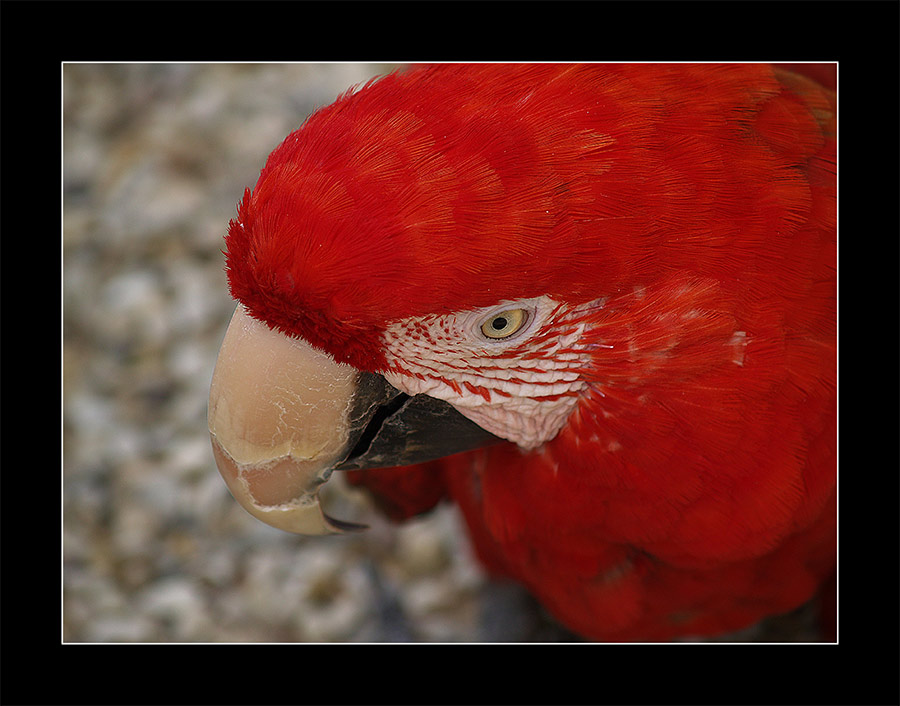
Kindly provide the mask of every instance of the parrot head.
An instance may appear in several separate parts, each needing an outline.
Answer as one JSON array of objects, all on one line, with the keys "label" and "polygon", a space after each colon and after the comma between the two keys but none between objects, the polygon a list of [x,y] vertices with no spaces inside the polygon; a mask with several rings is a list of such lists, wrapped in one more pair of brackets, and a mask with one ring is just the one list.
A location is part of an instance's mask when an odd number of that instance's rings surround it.
[{"label": "parrot head", "polygon": [[[817,122],[789,100],[773,101],[783,90],[770,68],[760,65],[613,67],[541,65],[424,66],[376,79],[314,113],[271,153],[253,190],[247,188],[226,236],[228,282],[238,306],[223,343],[211,387],[209,421],[217,463],[234,496],[256,517],[293,532],[330,532],[346,528],[321,513],[316,492],[333,470],[411,465],[485,444],[509,442],[527,454],[553,441],[575,409],[615,379],[632,388],[646,379],[672,391],[703,369],[730,372],[743,363],[752,315],[757,340],[774,327],[771,305],[758,306],[742,282],[748,272],[790,287],[790,273],[809,266],[805,249],[790,244],[810,213],[828,215],[813,203],[797,168],[821,143],[791,137]],[[767,379],[745,377],[739,385],[763,387]]]},{"label": "parrot head", "polygon": [[[315,493],[334,468],[404,465],[506,439],[530,450],[555,436],[586,384],[584,375],[593,343],[583,337],[585,316],[602,303],[593,295],[615,280],[628,243],[583,238],[581,222],[587,204],[596,201],[590,178],[628,156],[629,146],[608,136],[622,112],[591,97],[595,112],[581,110],[576,133],[561,127],[567,104],[558,97],[572,85],[553,81],[560,71],[552,66],[530,66],[492,76],[492,87],[480,85],[477,67],[444,66],[385,76],[312,115],[271,154],[252,192],[247,189],[227,233],[227,272],[232,295],[240,302],[223,344],[211,390],[210,425],[217,462],[233,494],[257,517],[282,528],[300,532],[334,531],[344,526],[320,514]],[[417,417],[432,429],[426,443],[406,426],[407,417]],[[351,449],[378,437],[367,455]],[[516,114],[527,99],[531,117]],[[448,422],[451,409],[465,417]],[[404,452],[380,453],[389,446]]]}]

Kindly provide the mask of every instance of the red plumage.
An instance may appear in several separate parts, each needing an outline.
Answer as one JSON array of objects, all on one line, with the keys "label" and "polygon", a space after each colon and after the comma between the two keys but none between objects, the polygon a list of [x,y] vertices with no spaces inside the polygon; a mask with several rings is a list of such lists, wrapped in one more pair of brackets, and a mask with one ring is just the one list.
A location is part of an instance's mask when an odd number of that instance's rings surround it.
[{"label": "red plumage", "polygon": [[386,369],[382,338],[390,322],[543,295],[574,304],[600,299],[583,334],[592,353],[587,390],[557,436],[530,453],[508,443],[411,468],[353,473],[353,481],[373,488],[396,519],[424,511],[446,496],[463,509],[478,554],[489,568],[525,583],[566,625],[592,639],[660,639],[737,629],[770,614],[788,611],[812,597],[835,563],[836,215],[834,94],[807,78],[768,65],[440,65],[386,76],[316,112],[272,153],[253,192],[247,191],[227,237],[230,287],[253,315],[365,371]]}]

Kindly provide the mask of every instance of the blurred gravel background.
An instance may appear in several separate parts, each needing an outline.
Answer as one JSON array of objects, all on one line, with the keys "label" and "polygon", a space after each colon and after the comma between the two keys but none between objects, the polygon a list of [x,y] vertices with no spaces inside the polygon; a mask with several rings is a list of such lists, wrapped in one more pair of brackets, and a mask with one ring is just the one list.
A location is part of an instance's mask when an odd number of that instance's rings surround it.
[{"label": "blurred gravel background", "polygon": [[370,531],[349,537],[299,538],[267,527],[237,507],[214,466],[206,428],[208,386],[219,345],[234,307],[223,271],[223,236],[245,187],[253,187],[269,152],[315,108],[330,103],[348,87],[395,68],[390,65],[65,64],[63,71],[64,125],[64,642],[486,641],[555,640],[561,637],[518,588],[487,583],[470,555],[454,508],[444,507],[427,518],[397,528],[388,524],[354,491],[331,488],[330,508],[339,518],[370,523]]},{"label": "blurred gravel background", "polygon": [[[245,187],[253,186],[269,152],[313,110],[353,85],[395,68],[390,65],[68,64],[64,66],[64,531],[63,638],[65,642],[506,641],[570,641],[518,587],[486,581],[470,554],[455,509],[446,505],[427,517],[396,528],[380,518],[359,493],[330,484],[329,508],[339,518],[370,524],[369,532],[345,537],[302,538],[271,529],[244,512],[230,496],[213,463],[206,424],[208,386],[219,345],[233,310],[223,270],[223,236]],[[748,634],[741,639],[808,640],[809,610],[769,635]]]}]

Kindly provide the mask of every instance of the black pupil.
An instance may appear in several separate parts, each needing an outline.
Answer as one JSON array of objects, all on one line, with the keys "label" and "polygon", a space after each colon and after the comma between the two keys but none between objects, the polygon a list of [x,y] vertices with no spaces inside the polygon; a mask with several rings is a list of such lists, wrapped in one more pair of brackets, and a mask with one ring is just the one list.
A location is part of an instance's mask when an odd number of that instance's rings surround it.
[{"label": "black pupil", "polygon": [[504,329],[508,324],[506,318],[502,317],[498,317],[493,320],[491,324],[493,329],[498,331]]}]

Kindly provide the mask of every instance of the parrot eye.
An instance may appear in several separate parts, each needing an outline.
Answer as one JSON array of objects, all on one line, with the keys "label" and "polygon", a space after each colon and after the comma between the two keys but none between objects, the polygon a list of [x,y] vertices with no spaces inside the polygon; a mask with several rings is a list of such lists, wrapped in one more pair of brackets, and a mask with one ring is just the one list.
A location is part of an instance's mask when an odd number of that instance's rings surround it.
[{"label": "parrot eye", "polygon": [[527,315],[525,311],[521,309],[512,309],[492,314],[481,326],[481,330],[484,335],[492,339],[503,339],[511,336],[522,328],[527,320]]}]

